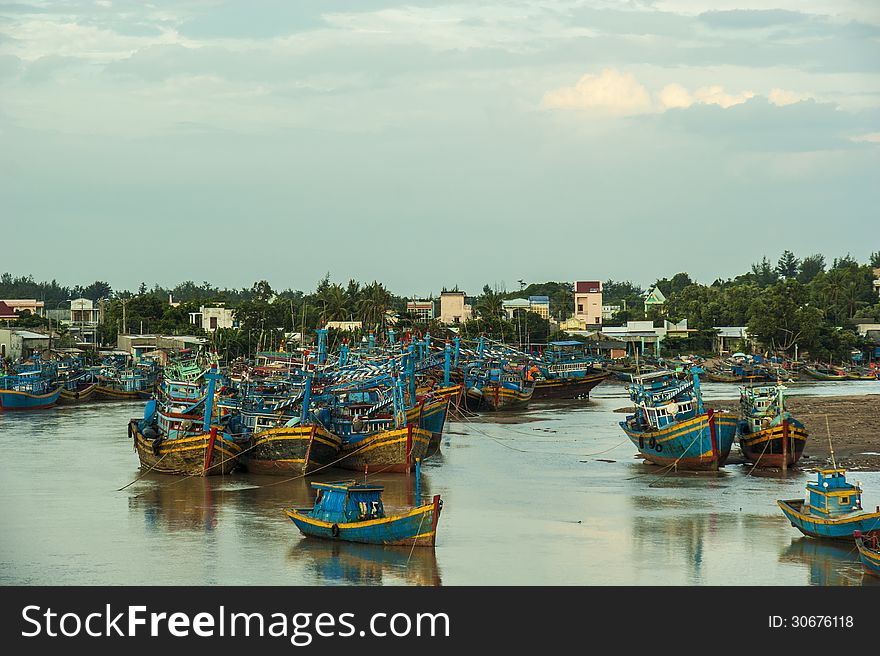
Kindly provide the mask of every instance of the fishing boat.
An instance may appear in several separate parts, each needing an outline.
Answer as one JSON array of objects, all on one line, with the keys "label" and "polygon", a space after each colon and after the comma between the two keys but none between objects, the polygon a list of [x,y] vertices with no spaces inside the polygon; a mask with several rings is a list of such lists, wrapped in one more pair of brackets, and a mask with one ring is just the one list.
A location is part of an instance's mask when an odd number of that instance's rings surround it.
[{"label": "fishing boat", "polygon": [[744,456],[757,467],[780,467],[785,468],[794,464],[799,460],[803,452],[807,437],[807,432],[802,422],[794,418],[784,407],[784,386],[754,386],[741,388],[740,409],[740,419],[738,425],[739,443]]},{"label": "fishing boat", "polygon": [[41,369],[34,370],[0,377],[0,411],[27,410],[45,409],[54,405],[58,400],[63,389],[61,385],[56,385],[44,375]]},{"label": "fishing boat", "polygon": [[314,506],[309,509],[289,509],[286,514],[305,536],[370,544],[434,547],[436,538],[436,531],[442,508],[441,495],[435,495],[431,502],[398,514],[386,515],[381,496],[383,486],[360,484],[353,481],[344,483],[311,483],[317,492]]},{"label": "fishing boat", "polygon": [[880,532],[875,531],[868,534],[864,534],[860,531],[856,530],[853,535],[863,567],[866,572],[875,576],[880,576]]},{"label": "fishing boat", "polygon": [[[254,473],[271,474],[308,473],[335,464],[343,439],[323,425],[330,419],[325,408],[311,408],[311,377],[308,377],[303,392],[272,404],[265,404],[262,397],[258,397],[256,407],[253,398],[245,398],[242,410],[228,425],[231,432],[251,436],[250,445],[242,461],[247,470]],[[294,408],[300,411],[293,415]]]},{"label": "fishing boat", "polygon": [[129,437],[133,442],[142,468],[154,472],[182,475],[214,475],[230,473],[238,464],[239,457],[243,449],[242,442],[212,422],[215,385],[219,376],[215,369],[204,377],[208,380],[207,391],[196,401],[189,405],[161,405],[155,400],[147,401],[143,418],[131,419],[128,426]]},{"label": "fishing boat", "polygon": [[816,380],[833,381],[846,380],[847,376],[843,371],[832,368],[828,368],[804,366],[800,370],[809,377]]},{"label": "fishing boat", "polygon": [[613,374],[609,371],[596,368],[596,358],[584,353],[585,343],[574,340],[549,342],[548,347],[529,369],[528,374],[532,375],[536,381],[533,399],[554,398],[567,399],[588,398],[591,390]]},{"label": "fishing boat", "polygon": [[736,434],[736,418],[729,413],[704,409],[699,384],[699,374],[703,370],[693,367],[688,378],[679,378],[674,372],[662,371],[638,376],[628,390],[636,411],[619,424],[644,459],[652,463],[682,470],[696,470],[717,469],[725,464]]},{"label": "fishing boat", "polygon": [[817,470],[817,480],[806,485],[806,499],[777,500],[777,503],[792,525],[805,535],[812,537],[851,540],[856,530],[866,533],[880,527],[880,506],[874,511],[863,511],[861,501],[862,489],[858,483],[854,485],[846,481],[845,469],[834,468]]},{"label": "fishing boat", "polygon": [[145,400],[151,398],[155,382],[155,378],[139,368],[121,370],[114,370],[96,377],[97,386],[95,391],[98,399],[111,401],[118,400]]},{"label": "fishing boat", "polygon": [[521,409],[527,406],[535,391],[536,381],[528,378],[528,374],[519,368],[515,368],[502,361],[484,366],[478,365],[471,370],[466,377],[466,402],[469,410],[479,410],[496,411]]},{"label": "fishing boat", "polygon": [[73,404],[85,402],[95,398],[97,389],[97,384],[94,379],[92,371],[86,370],[74,371],[70,370],[63,378],[59,377],[58,382],[63,386],[58,401],[59,404]]}]

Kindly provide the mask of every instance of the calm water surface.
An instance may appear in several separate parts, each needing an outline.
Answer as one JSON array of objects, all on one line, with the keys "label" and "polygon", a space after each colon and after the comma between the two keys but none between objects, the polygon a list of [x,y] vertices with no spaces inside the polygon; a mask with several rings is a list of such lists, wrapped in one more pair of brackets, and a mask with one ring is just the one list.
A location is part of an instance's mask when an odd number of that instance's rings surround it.
[{"label": "calm water surface", "polygon": [[[352,584],[433,585],[495,584],[660,585],[728,584],[867,585],[875,582],[863,574],[857,556],[848,544],[828,544],[804,538],[785,521],[774,500],[801,497],[808,472],[750,476],[746,467],[734,463],[718,473],[667,474],[634,458],[634,450],[617,423],[623,415],[612,412],[628,403],[623,385],[605,383],[594,390],[592,401],[539,405],[500,424],[490,418],[447,424],[440,456],[424,464],[419,490],[414,475],[378,475],[370,480],[386,486],[386,508],[415,504],[422,497],[440,493],[445,501],[436,550],[374,547],[303,539],[283,512],[286,507],[312,505],[307,481],[235,473],[226,477],[186,478],[149,474],[122,491],[118,489],[139,477],[138,460],[126,433],[127,419],[142,413],[143,403],[92,404],[31,413],[0,413],[0,584],[262,584],[295,585]],[[880,382],[791,384],[789,393],[835,395],[880,392]],[[863,481],[865,508],[880,504],[880,473],[852,472],[851,478]],[[736,397],[736,386],[706,383],[705,398]],[[352,472],[330,471],[312,480],[350,479]]]}]

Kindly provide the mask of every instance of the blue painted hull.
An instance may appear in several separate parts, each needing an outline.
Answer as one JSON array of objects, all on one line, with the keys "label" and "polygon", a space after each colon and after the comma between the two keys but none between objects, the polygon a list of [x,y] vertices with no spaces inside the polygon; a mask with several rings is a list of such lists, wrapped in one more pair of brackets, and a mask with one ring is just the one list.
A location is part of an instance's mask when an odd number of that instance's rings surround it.
[{"label": "blue painted hull", "polygon": [[880,551],[874,548],[870,548],[865,545],[862,539],[858,539],[856,542],[860,557],[863,567],[866,572],[875,576],[880,576]]},{"label": "blue painted hull", "polygon": [[26,392],[21,392],[13,390],[0,390],[0,411],[9,410],[32,410],[48,408],[57,402],[63,387],[60,387],[48,393],[39,395]]},{"label": "blue painted hull", "polygon": [[677,422],[660,430],[644,431],[636,430],[626,421],[619,423],[641,455],[647,460],[659,465],[673,467],[682,470],[691,470],[714,469],[724,465],[729,455],[736,433],[736,418],[717,412],[714,416],[715,434],[714,445],[707,414]]},{"label": "blue painted hull", "polygon": [[778,500],[777,503],[792,525],[805,535],[812,537],[830,539],[852,540],[854,531],[858,530],[864,533],[880,528],[880,512],[861,512],[852,513],[839,517],[824,517],[812,515],[805,511],[803,498],[792,500]]},{"label": "blue painted hull", "polygon": [[336,524],[315,519],[310,516],[311,510],[289,510],[287,515],[304,535],[331,540],[340,540],[361,543],[383,545],[434,546],[436,527],[440,512],[440,506],[433,503],[421,506],[403,514],[368,521]]}]

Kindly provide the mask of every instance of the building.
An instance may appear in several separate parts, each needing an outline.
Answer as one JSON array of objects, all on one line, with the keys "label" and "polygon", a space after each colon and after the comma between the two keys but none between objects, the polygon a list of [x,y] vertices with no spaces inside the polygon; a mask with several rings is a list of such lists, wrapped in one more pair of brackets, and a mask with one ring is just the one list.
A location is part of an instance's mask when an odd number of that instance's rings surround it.
[{"label": "building", "polygon": [[41,352],[49,349],[49,335],[24,329],[2,328],[0,332],[0,359],[10,358],[14,361],[25,360],[31,357],[34,352]]},{"label": "building", "polygon": [[211,307],[201,306],[199,312],[193,312],[189,313],[190,319],[190,323],[209,332],[213,332],[222,328],[238,328],[240,324],[234,317],[234,310],[224,307],[223,304]]},{"label": "building", "polygon": [[502,301],[502,309],[504,312],[507,319],[513,319],[517,311],[529,312],[531,308],[531,304],[528,299],[520,298],[512,299]]},{"label": "building", "polygon": [[660,356],[660,343],[665,335],[665,328],[655,329],[652,321],[628,321],[625,327],[604,327],[601,333],[610,339],[627,343],[631,352],[637,351],[642,354],[650,351],[655,355]]},{"label": "building", "polygon": [[442,291],[440,297],[440,315],[439,320],[445,324],[458,324],[472,319],[473,315],[473,310],[472,305],[468,304],[465,293],[460,291]]},{"label": "building", "polygon": [[873,286],[876,293],[880,296],[880,267],[874,267],[873,270],[874,277]]},{"label": "building", "polygon": [[18,313],[11,307],[7,305],[4,301],[0,301],[0,321],[12,321],[18,319]]},{"label": "building", "polygon": [[575,283],[574,302],[574,318],[585,323],[588,328],[594,328],[602,325],[602,285],[601,281],[579,281]]},{"label": "building", "polygon": [[662,308],[666,302],[666,297],[658,287],[652,286],[645,295],[644,306],[644,311],[646,316],[651,307],[655,307]]},{"label": "building", "polygon": [[550,316],[550,300],[548,296],[537,295],[539,296],[529,296],[530,310],[539,315],[545,320],[549,320]]},{"label": "building", "polygon": [[588,331],[588,326],[586,321],[572,317],[564,321],[561,321],[558,325],[558,329],[565,332],[582,331]]},{"label": "building", "polygon": [[[187,349],[197,349],[207,344],[207,340],[201,337],[191,336],[167,336],[151,334],[146,335],[118,334],[117,339],[117,350],[132,356],[135,362],[148,353],[152,355],[158,351],[165,354],[177,352]],[[164,357],[160,361],[165,362]]]},{"label": "building", "polygon": [[45,305],[44,302],[34,299],[3,299],[0,302],[5,303],[5,305],[12,309],[12,311],[20,314],[26,311],[35,316],[44,316]]},{"label": "building", "polygon": [[421,321],[429,321],[434,319],[434,302],[431,300],[413,300],[406,303],[406,312],[416,317]]},{"label": "building", "polygon": [[623,309],[623,307],[619,305],[602,305],[602,316],[603,322],[606,321],[612,320],[617,313]]},{"label": "building", "polygon": [[713,351],[717,352],[722,356],[726,353],[731,353],[737,351],[750,342],[747,327],[743,326],[715,326],[716,335],[713,338]]},{"label": "building", "polygon": [[99,325],[103,322],[103,310],[102,306],[95,307],[95,303],[91,299],[79,298],[70,301],[69,318],[66,322],[70,328],[70,333],[77,345],[95,347],[97,346]]}]

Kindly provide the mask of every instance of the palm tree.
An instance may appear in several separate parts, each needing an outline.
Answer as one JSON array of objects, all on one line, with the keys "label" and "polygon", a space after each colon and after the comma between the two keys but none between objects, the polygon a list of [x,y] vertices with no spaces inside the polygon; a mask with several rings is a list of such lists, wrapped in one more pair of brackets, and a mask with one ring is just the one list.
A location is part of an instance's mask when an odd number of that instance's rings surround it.
[{"label": "palm tree", "polygon": [[503,311],[503,300],[501,296],[498,292],[494,291],[486,284],[483,289],[483,294],[477,299],[476,308],[481,317],[489,319],[497,319],[502,317]]},{"label": "palm tree", "polygon": [[318,299],[321,306],[321,317],[324,322],[340,320],[347,320],[351,317],[348,308],[348,298],[344,289],[339,284],[332,284],[320,293]]},{"label": "palm tree", "polygon": [[359,314],[365,328],[368,326],[374,326],[381,329],[384,324],[385,315],[391,304],[391,295],[382,284],[374,280],[373,282],[363,288],[357,308]]}]

